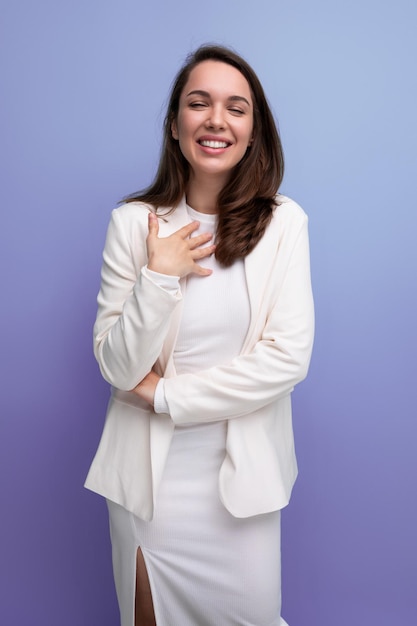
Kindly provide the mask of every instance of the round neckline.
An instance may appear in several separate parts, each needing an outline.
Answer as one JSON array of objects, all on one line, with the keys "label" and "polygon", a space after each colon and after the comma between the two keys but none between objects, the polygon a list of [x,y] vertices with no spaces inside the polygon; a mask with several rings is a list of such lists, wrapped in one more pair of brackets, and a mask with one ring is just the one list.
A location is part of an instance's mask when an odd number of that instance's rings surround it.
[{"label": "round neckline", "polygon": [[186,206],[188,213],[190,217],[201,222],[201,221],[205,221],[207,223],[212,223],[212,224],[216,223],[218,215],[216,214],[203,213],[196,210],[187,204],[186,205]]}]

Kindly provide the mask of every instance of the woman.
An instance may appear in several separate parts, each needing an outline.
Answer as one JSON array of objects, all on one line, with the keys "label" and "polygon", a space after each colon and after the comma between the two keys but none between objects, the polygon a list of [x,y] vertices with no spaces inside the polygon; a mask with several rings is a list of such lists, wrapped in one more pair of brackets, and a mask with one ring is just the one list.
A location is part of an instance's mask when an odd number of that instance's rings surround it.
[{"label": "woman", "polygon": [[282,626],[280,584],[280,509],[287,504],[297,472],[291,421],[291,390],[307,373],[313,338],[313,305],[310,282],[307,219],[299,205],[277,193],[283,174],[283,157],[279,137],[259,80],[246,62],[234,52],[219,46],[203,46],[190,56],[176,78],[169,101],[160,166],[154,183],[143,193],[132,196],[112,214],[106,241],[95,329],[95,353],[103,375],[113,388],[101,442],[85,485],[108,498],[114,569],[122,625],[195,626]]}]

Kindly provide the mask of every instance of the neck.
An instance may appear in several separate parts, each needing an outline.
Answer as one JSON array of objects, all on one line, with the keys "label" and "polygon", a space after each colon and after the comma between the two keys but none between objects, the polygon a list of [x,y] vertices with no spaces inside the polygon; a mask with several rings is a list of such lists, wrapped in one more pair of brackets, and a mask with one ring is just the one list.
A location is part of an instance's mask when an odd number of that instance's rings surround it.
[{"label": "neck", "polygon": [[194,209],[202,213],[213,214],[217,213],[217,199],[220,192],[224,185],[224,181],[206,179],[202,180],[197,180],[194,176],[189,182],[186,194],[187,203]]}]

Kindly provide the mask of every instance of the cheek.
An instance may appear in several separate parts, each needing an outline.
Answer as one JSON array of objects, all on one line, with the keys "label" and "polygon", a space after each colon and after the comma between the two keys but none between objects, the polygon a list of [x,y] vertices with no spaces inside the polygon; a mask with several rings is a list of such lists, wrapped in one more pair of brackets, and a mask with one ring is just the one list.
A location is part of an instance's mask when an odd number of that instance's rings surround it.
[{"label": "cheek", "polygon": [[182,112],[180,111],[177,118],[176,123],[176,127],[177,133],[180,137],[183,136],[187,136],[191,132],[192,128],[192,120],[188,114],[187,116],[187,112]]},{"label": "cheek", "polygon": [[241,120],[242,123],[236,128],[236,132],[237,132],[241,140],[247,142],[245,143],[250,144],[253,139],[254,133],[253,120]]},{"label": "cheek", "polygon": [[192,143],[192,135],[190,130],[185,120],[179,120],[176,128],[177,132],[177,138],[179,147],[182,154],[189,163],[191,158],[192,161],[193,150]]},{"label": "cheek", "polygon": [[253,127],[250,125],[243,129],[242,130],[241,136],[244,140],[247,146],[249,146],[252,144],[254,135],[253,132]]},{"label": "cheek", "polygon": [[253,120],[252,120],[249,126],[249,131],[248,136],[249,134],[249,139],[250,143],[252,143],[254,136],[254,125]]}]

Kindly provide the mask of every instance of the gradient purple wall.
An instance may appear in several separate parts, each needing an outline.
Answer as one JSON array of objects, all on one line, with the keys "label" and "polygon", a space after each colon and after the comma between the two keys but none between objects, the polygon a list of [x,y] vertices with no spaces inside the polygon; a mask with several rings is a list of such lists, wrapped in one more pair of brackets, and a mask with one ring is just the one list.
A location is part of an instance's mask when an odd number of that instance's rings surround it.
[{"label": "gradient purple wall", "polygon": [[291,506],[285,511],[283,525],[284,615],[291,626],[413,626],[417,623],[416,378],[417,263],[416,40],[417,7],[414,1],[354,0],[350,2],[319,0],[238,2],[214,0],[202,6],[186,0],[147,3],[131,0],[22,0],[2,6],[0,42],[2,52],[1,141],[2,165],[0,243],[1,269],[1,321],[0,478],[1,482],[0,623],[9,626],[116,626],[117,620],[104,501],[81,487],[100,435],[108,392],[92,356],[91,336],[104,235],[111,209],[120,197],[148,183],[156,165],[164,103],[171,78],[187,52],[206,40],[234,45],[257,69],[280,123],[288,163],[283,191],[300,202],[310,216],[312,263],[317,312],[317,338],[309,379],[295,393],[295,422],[300,473]]}]

